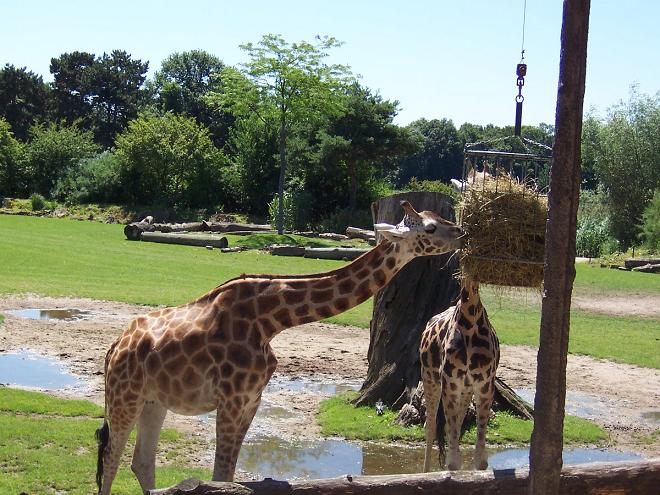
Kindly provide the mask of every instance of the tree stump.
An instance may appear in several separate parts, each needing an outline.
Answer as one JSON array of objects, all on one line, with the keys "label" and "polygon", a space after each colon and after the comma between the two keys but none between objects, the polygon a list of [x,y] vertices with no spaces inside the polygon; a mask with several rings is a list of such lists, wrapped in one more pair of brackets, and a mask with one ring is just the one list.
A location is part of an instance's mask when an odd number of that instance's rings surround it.
[{"label": "tree stump", "polygon": [[[380,399],[390,408],[399,409],[409,401],[421,378],[419,355],[421,334],[431,316],[441,312],[452,304],[459,294],[459,285],[452,275],[458,271],[457,257],[449,253],[444,255],[419,257],[411,261],[380,291],[374,297],[373,316],[370,327],[370,344],[368,352],[368,375],[354,404],[359,405],[372,405]],[[434,211],[447,220],[455,221],[452,198],[441,193],[421,192],[409,192],[386,197],[372,204],[373,223],[399,224],[404,214],[399,201],[408,200],[417,211],[426,210]]]}]

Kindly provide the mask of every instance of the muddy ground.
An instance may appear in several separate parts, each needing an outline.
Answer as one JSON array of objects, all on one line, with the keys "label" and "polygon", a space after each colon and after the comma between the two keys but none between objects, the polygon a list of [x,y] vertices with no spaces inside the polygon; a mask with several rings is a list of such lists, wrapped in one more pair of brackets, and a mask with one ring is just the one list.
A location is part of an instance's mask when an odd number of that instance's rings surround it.
[{"label": "muddy ground", "polygon": [[[109,346],[135,316],[153,308],[114,302],[74,298],[54,298],[23,295],[0,297],[0,312],[6,315],[5,323],[0,329],[0,352],[28,349],[63,360],[74,373],[84,376],[90,384],[88,389],[74,391],[73,395],[87,398],[99,404],[103,404],[103,388],[102,375],[104,355]],[[568,391],[587,394],[604,403],[611,413],[595,419],[611,433],[613,447],[636,451],[648,456],[660,456],[660,443],[641,440],[659,426],[640,420],[640,413],[658,411],[660,400],[660,370],[650,369],[570,354],[568,361],[567,380]],[[368,330],[322,323],[313,323],[287,330],[276,337],[272,344],[280,363],[274,379],[297,377],[325,383],[359,384],[366,375],[369,339]],[[285,439],[312,439],[321,436],[314,417],[324,393],[278,390],[268,395],[268,404],[294,411],[296,415],[270,419],[267,427],[271,433]],[[515,389],[530,389],[535,386],[536,352],[534,348],[502,346],[502,359],[497,373]],[[7,314],[6,310],[21,308],[75,308],[89,312],[85,319],[77,321],[32,320]],[[213,436],[213,423],[169,414],[167,424],[209,439]],[[589,301],[591,311],[622,313],[621,305],[603,298],[600,302]],[[653,315],[660,315],[660,301],[656,300],[645,306],[656,309]],[[575,300],[574,305],[580,307],[583,301]]]}]

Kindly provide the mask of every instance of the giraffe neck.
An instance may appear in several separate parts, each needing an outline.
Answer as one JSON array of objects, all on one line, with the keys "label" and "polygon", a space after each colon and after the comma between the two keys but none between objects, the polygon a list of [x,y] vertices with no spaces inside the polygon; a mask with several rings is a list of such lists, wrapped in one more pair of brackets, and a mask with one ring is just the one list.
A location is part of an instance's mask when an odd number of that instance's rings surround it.
[{"label": "giraffe neck", "polygon": [[475,324],[480,327],[479,320],[484,318],[485,309],[481,301],[478,283],[469,278],[463,278],[461,282],[460,298],[456,306],[456,310],[459,318],[459,326],[463,329],[467,330],[472,328]]},{"label": "giraffe neck", "polygon": [[[255,323],[259,328],[263,340],[268,341],[284,329],[305,323],[321,320],[344,312],[365,301],[389,282],[392,278],[413,256],[404,251],[399,245],[383,240],[377,246],[354,261],[336,270],[324,273],[308,275],[275,277],[271,278],[249,277],[235,282],[238,297],[233,306],[238,318],[248,304],[247,312],[254,314]],[[240,299],[241,292],[252,294],[253,303]],[[252,284],[253,288],[247,289],[241,285]]]}]

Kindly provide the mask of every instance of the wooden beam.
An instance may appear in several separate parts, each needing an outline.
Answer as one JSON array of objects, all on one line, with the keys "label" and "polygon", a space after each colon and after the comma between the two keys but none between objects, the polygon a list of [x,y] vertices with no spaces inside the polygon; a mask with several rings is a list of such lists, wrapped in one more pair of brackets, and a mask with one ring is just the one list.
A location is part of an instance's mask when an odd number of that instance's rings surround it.
[{"label": "wooden beam", "polygon": [[[527,493],[529,472],[526,468],[502,470],[441,472],[420,474],[375,476],[348,476],[318,480],[282,481],[267,479],[262,481],[237,483],[209,482],[192,479],[186,480],[174,487],[148,491],[149,495],[365,495],[417,495],[421,493],[438,494],[471,495],[487,493],[491,495],[523,495]],[[638,495],[656,493],[660,482],[660,458],[631,462],[597,463],[567,466],[562,470],[558,493],[566,495]]]},{"label": "wooden beam", "polygon": [[560,67],[553,152],[553,161],[550,174],[549,211],[546,233],[545,257],[540,336],[534,409],[536,413],[530,451],[530,495],[552,495],[558,493],[562,463],[563,430],[566,384],[566,373],[571,295],[575,273],[575,248],[577,213],[580,183],[580,154],[590,0],[564,0],[561,39]]},{"label": "wooden beam", "polygon": [[187,245],[192,246],[197,246],[201,247],[210,246],[217,248],[224,248],[228,247],[228,241],[226,237],[222,236],[216,236],[210,235],[173,233],[151,232],[143,232],[141,235],[141,240],[145,242],[153,242],[171,244]]}]

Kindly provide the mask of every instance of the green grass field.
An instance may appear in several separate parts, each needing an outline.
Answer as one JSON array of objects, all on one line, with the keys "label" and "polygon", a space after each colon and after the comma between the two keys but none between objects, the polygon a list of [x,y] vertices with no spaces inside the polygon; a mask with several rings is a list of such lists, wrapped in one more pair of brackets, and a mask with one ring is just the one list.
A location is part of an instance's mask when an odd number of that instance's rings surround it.
[{"label": "green grass field", "polygon": [[[0,215],[0,294],[28,292],[52,296],[76,296],[154,305],[178,305],[193,299],[231,278],[244,273],[261,273],[282,274],[323,272],[341,266],[344,262],[273,256],[259,251],[226,254],[193,247],[126,241],[121,226],[79,221]],[[660,368],[660,320],[651,318],[615,317],[572,311],[569,351],[649,367]],[[537,345],[540,316],[539,296],[531,293],[502,292],[485,287],[482,292],[492,320],[503,343]],[[623,272],[598,268],[585,264],[578,264],[575,291],[581,295],[615,295],[660,294],[660,277],[648,274]],[[361,305],[328,320],[335,323],[368,328],[372,309],[370,300]],[[242,236],[230,236],[230,245],[242,242],[257,244],[272,241],[272,236],[247,240]],[[294,236],[293,242],[306,242],[310,240]]]},{"label": "green grass field", "polygon": [[[31,493],[36,494],[54,493],[81,494],[96,493],[95,479],[97,446],[94,437],[95,430],[101,425],[102,409],[90,402],[58,399],[40,393],[4,388],[0,388],[0,482],[0,493],[5,494]],[[160,461],[157,470],[157,487],[171,486],[184,479],[191,477],[210,478],[210,471],[188,468],[181,464],[183,453],[194,442],[174,430],[166,429],[162,432],[159,448],[167,450],[166,462]],[[113,485],[113,493],[126,495],[140,493],[139,484],[125,462]],[[134,437],[126,449],[127,453],[132,451]]]},{"label": "green grass field", "polygon": [[[425,437],[423,426],[402,427],[393,423],[396,413],[387,409],[382,416],[375,415],[373,407],[355,407],[349,403],[355,392],[335,396],[322,401],[318,417],[323,435],[338,435],[349,439],[370,440],[392,440],[423,441]],[[492,445],[529,444],[534,422],[515,417],[505,412],[499,412],[489,422],[487,433],[487,443]],[[564,427],[564,439],[566,444],[593,444],[605,441],[608,437],[607,433],[591,421],[567,415]],[[466,431],[462,439],[462,443],[473,444],[476,440],[476,427],[473,423]]]}]

